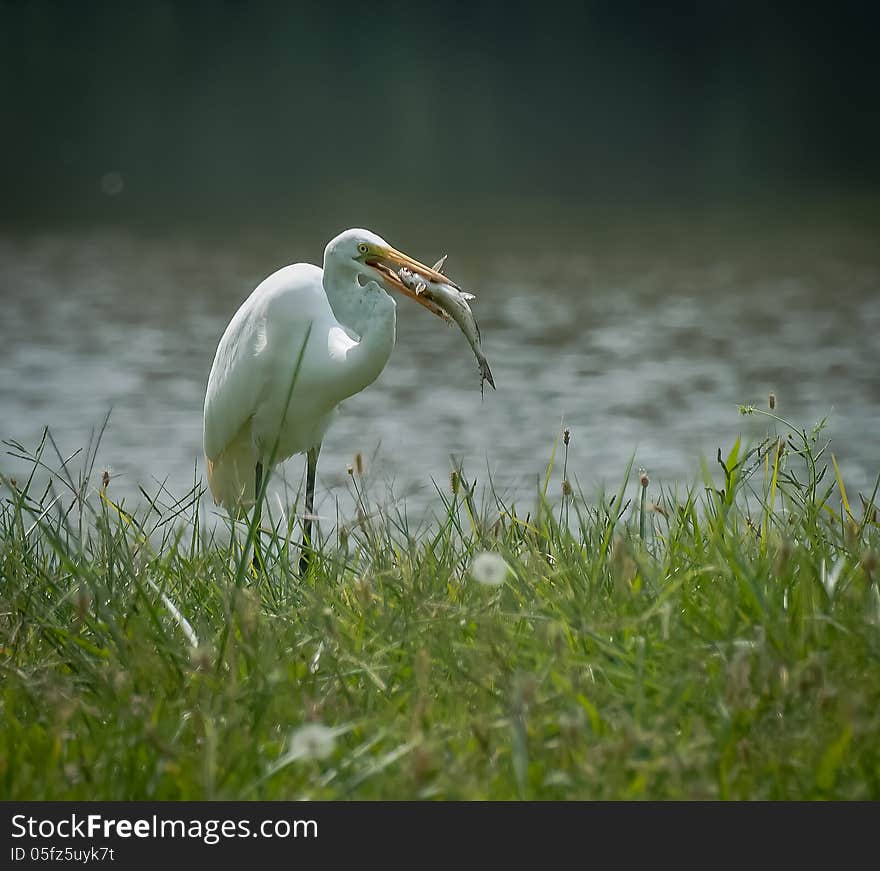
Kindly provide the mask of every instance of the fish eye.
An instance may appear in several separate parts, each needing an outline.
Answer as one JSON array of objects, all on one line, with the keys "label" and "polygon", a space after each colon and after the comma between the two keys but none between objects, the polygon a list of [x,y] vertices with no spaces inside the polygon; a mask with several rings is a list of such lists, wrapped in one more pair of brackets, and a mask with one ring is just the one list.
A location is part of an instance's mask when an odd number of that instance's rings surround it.
[{"label": "fish eye", "polygon": [[368,246],[364,243],[362,243],[357,246],[358,251],[362,254],[366,254],[368,251]]}]

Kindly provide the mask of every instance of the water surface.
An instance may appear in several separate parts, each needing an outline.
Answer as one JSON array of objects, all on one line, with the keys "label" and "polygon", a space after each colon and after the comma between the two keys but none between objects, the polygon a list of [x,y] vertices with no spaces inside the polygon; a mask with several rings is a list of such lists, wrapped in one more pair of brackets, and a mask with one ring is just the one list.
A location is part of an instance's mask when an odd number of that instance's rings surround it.
[{"label": "water surface", "polygon": [[[827,235],[762,244],[761,236],[703,247],[645,245],[638,237],[585,241],[582,252],[548,242],[537,257],[533,246],[482,256],[474,249],[450,255],[449,272],[479,296],[475,308],[498,387],[481,398],[476,364],[462,335],[403,299],[399,304],[398,343],[390,363],[375,385],[345,403],[325,442],[318,476],[324,513],[347,484],[346,466],[362,451],[375,492],[404,499],[415,513],[431,501],[435,482],[446,487],[451,456],[464,461],[467,473],[485,481],[490,474],[499,493],[529,500],[563,423],[572,430],[568,474],[590,494],[603,484],[616,487],[632,454],[657,483],[692,483],[700,459],[728,449],[738,433],[755,440],[767,429],[767,420],[737,414],[741,402],[766,408],[768,392],[776,392],[779,412],[806,427],[831,413],[827,431],[849,487],[867,490],[880,470],[880,256],[842,232],[836,239]],[[86,445],[90,433],[113,408],[99,451],[95,474],[109,467],[114,494],[132,499],[162,481],[180,495],[203,470],[200,446],[203,391],[217,341],[237,306],[264,276],[291,259],[283,242],[193,241],[104,231],[10,236],[0,239],[0,286],[4,305],[0,329],[0,437],[34,445],[47,424],[65,453]],[[303,461],[294,458],[285,467],[292,483],[300,481]],[[20,475],[23,464],[5,456],[0,470]],[[425,261],[443,252],[413,249]]]}]

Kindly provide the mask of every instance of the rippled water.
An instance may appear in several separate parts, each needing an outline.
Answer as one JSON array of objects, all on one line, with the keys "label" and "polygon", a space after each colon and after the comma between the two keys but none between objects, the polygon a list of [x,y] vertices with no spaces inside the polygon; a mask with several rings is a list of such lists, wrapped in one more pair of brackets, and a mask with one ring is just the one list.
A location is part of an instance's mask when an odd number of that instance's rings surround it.
[{"label": "rippled water", "polygon": [[[450,272],[479,296],[475,309],[498,388],[481,399],[477,369],[463,336],[402,299],[399,305],[398,343],[391,361],[377,383],[345,403],[325,442],[318,476],[324,506],[346,486],[346,466],[358,450],[368,458],[371,478],[418,510],[432,496],[432,478],[445,487],[452,455],[463,460],[471,476],[492,477],[500,493],[531,498],[536,479],[543,474],[562,420],[572,430],[568,475],[590,493],[602,483],[617,485],[631,455],[656,481],[691,483],[700,458],[728,448],[739,432],[754,439],[766,430],[766,420],[739,416],[738,403],[765,405],[770,390],[777,394],[780,413],[807,427],[831,412],[828,433],[849,486],[868,489],[880,469],[880,258],[867,246],[798,244],[777,252],[769,245],[714,246],[713,252],[641,250],[638,239],[623,240],[608,254],[563,254],[548,247],[542,256],[450,256]],[[0,238],[0,287],[2,291],[0,398],[0,437],[35,445],[43,426],[49,424],[62,451],[83,447],[110,407],[113,411],[98,454],[97,470],[110,466],[115,494],[136,497],[139,482],[152,491],[159,479],[181,495],[201,470],[201,412],[205,383],[217,341],[233,312],[259,280],[285,262],[282,246],[200,244],[111,233]],[[22,464],[5,456],[0,470],[17,475]],[[290,480],[300,480],[302,460],[287,463]],[[442,252],[412,251],[423,260]]]}]

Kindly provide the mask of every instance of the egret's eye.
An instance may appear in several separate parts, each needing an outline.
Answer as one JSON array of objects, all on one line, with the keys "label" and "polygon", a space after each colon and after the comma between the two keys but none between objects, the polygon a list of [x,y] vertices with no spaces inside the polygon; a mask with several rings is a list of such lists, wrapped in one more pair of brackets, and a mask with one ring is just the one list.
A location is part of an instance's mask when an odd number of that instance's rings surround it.
[{"label": "egret's eye", "polygon": [[368,247],[366,244],[362,243],[358,245],[358,251],[362,254],[366,254],[368,251]]}]

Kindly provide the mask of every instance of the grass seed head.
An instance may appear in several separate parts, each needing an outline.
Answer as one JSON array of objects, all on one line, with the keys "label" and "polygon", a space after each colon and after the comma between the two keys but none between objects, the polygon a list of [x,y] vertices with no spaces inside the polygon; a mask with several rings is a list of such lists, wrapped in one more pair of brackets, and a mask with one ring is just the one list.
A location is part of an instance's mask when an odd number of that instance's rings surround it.
[{"label": "grass seed head", "polygon": [[768,403],[770,411],[776,409],[776,395],[774,392],[770,392],[768,398]]},{"label": "grass seed head", "polygon": [[861,531],[860,525],[852,519],[847,519],[844,528],[845,544],[851,549],[855,548],[859,543]]},{"label": "grass seed head", "polygon": [[661,607],[659,612],[660,616],[661,630],[661,634],[664,641],[669,640],[670,621],[672,613],[672,606],[670,602],[666,600]]},{"label": "grass seed head", "polygon": [[610,566],[616,589],[622,593],[631,593],[634,581],[638,573],[638,566],[633,557],[632,549],[627,541],[621,536],[617,534],[612,545]]},{"label": "grass seed head", "polygon": [[431,668],[431,657],[429,651],[424,647],[420,647],[416,654],[413,665],[413,670],[419,689],[423,692],[428,692]]},{"label": "grass seed head", "polygon": [[538,689],[539,687],[538,679],[534,674],[521,672],[514,676],[512,688],[513,690],[513,705],[515,710],[519,713],[525,713],[534,705],[537,700]]},{"label": "grass seed head", "polygon": [[243,633],[247,637],[253,636],[259,626],[261,610],[261,600],[251,589],[241,589],[236,591],[234,602],[239,624]]},{"label": "grass seed head", "polygon": [[373,591],[371,582],[368,576],[363,575],[354,582],[354,591],[358,601],[362,609],[367,608],[372,601]]},{"label": "grass seed head", "polygon": [[213,650],[210,645],[203,643],[190,649],[191,662],[194,670],[199,671],[208,671],[213,668],[215,656]]},{"label": "grass seed head", "polygon": [[779,543],[776,552],[773,564],[773,572],[776,577],[780,577],[786,574],[793,551],[792,543],[787,539],[783,538]]},{"label": "grass seed head", "polygon": [[83,620],[91,608],[92,602],[92,598],[90,590],[82,584],[78,589],[74,599],[74,607],[78,619]]},{"label": "grass seed head", "polygon": [[784,438],[779,438],[777,442],[777,457],[780,462],[785,454],[786,446],[786,442]]},{"label": "grass seed head", "polygon": [[414,749],[410,755],[409,766],[410,774],[413,780],[418,784],[423,784],[434,777],[440,771],[440,766],[434,754],[424,743],[420,743]]}]

